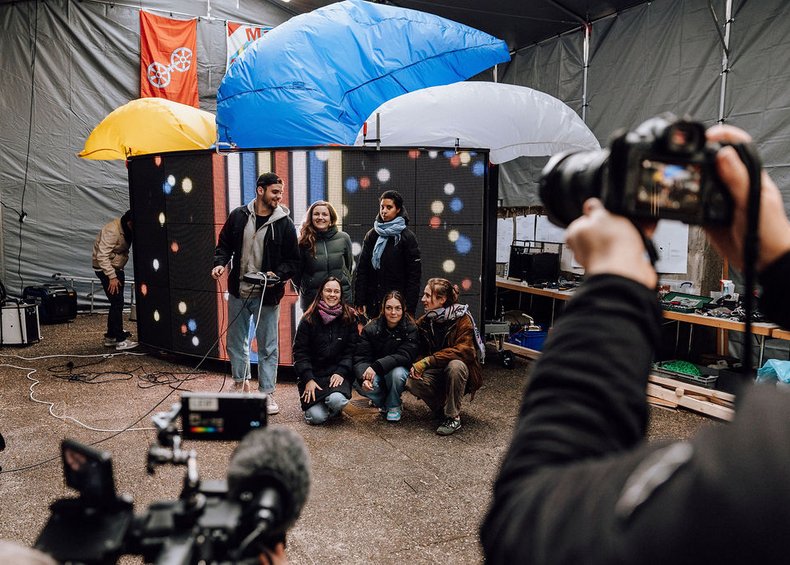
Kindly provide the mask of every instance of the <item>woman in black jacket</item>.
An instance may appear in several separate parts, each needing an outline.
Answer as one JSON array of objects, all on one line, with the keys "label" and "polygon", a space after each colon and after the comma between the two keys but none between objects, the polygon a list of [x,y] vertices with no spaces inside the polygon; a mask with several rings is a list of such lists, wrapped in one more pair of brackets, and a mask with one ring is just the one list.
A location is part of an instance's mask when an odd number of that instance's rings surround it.
[{"label": "woman in black jacket", "polygon": [[350,304],[352,299],[351,276],[353,265],[352,244],[349,235],[337,228],[338,216],[333,206],[328,202],[320,200],[313,203],[308,209],[302,224],[298,242],[300,255],[300,267],[293,281],[299,289],[301,307],[304,312],[313,301],[320,286],[328,276],[337,277],[341,282],[344,302]]},{"label": "woman in black jacket", "polygon": [[341,281],[335,277],[328,277],[320,287],[313,302],[299,322],[293,346],[294,369],[298,380],[298,388],[305,419],[309,424],[321,424],[340,413],[352,396],[352,357],[358,337],[355,312],[342,299]]},{"label": "woman in black jacket", "polygon": [[409,372],[410,367],[416,358],[419,346],[417,326],[406,311],[402,294],[397,291],[390,291],[384,297],[380,315],[366,325],[362,331],[354,356],[354,367],[355,373],[368,397],[389,422],[398,422],[401,418],[401,397]]},{"label": "woman in black jacket", "polygon": [[397,191],[389,190],[380,195],[380,209],[373,228],[365,236],[362,250],[357,262],[354,286],[354,302],[360,313],[375,316],[380,310],[383,297],[389,290],[398,290],[403,295],[407,312],[414,315],[421,290],[421,263],[420,252],[416,236],[407,226],[408,216],[403,205],[403,198]]}]

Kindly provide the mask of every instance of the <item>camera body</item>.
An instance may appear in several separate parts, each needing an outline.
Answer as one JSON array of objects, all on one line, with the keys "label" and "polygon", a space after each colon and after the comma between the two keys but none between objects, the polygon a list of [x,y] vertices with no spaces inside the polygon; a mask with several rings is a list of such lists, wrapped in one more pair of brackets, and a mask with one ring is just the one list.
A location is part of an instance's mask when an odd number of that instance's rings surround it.
[{"label": "camera body", "polygon": [[[196,452],[182,449],[181,435],[174,421],[181,415],[184,437],[202,440],[239,440],[249,432],[265,428],[267,421],[266,394],[190,393],[186,392],[169,413],[157,413],[152,419],[159,431],[156,444],[149,447],[147,466],[150,475],[158,465],[183,465],[187,470],[179,499],[155,502],[140,515],[135,515],[131,498],[117,495],[110,454],[69,439],[62,441],[61,450],[65,483],[79,492],[79,497],[56,500],[51,507],[51,517],[36,541],[36,548],[55,557],[60,562],[94,564],[114,564],[121,554],[142,555],[145,561],[167,565],[202,563],[258,563],[258,543],[269,544],[269,531],[275,541],[282,532],[263,528],[261,510],[267,510],[270,517],[280,517],[281,498],[266,480],[258,480],[258,490],[267,494],[259,499],[241,498],[230,491],[226,480],[203,481],[198,477]],[[251,531],[257,527],[261,535],[251,536]]]},{"label": "camera body", "polygon": [[586,152],[565,152],[552,157],[543,170],[540,185],[540,196],[553,223],[564,227],[581,215],[584,201],[592,197],[600,198],[608,211],[635,219],[671,219],[689,224],[714,225],[728,225],[732,222],[733,205],[731,196],[716,172],[715,157],[720,145],[706,142],[704,126],[700,123],[664,115],[646,121],[633,131],[616,134],[608,149]]}]

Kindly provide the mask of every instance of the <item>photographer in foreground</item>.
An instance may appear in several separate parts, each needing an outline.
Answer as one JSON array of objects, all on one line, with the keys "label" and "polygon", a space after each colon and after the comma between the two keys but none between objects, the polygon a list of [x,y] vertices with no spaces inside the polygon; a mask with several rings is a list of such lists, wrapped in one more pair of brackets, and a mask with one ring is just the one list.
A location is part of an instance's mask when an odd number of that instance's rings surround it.
[{"label": "photographer in foreground", "polygon": [[[645,387],[662,319],[655,292],[657,275],[645,257],[643,239],[628,219],[608,213],[596,198],[584,203],[584,215],[569,225],[567,241],[589,277],[552,331],[526,391],[514,435],[495,484],[492,505],[480,531],[487,563],[605,563],[786,563],[790,557],[790,540],[781,533],[790,520],[790,484],[785,475],[790,461],[790,396],[775,388],[756,386],[742,392],[737,415],[732,424],[705,429],[689,442],[644,442],[648,414]],[[790,296],[785,291],[790,275],[790,228],[778,188],[763,171],[759,223],[760,250],[756,265],[763,288],[762,311],[780,325],[790,327]],[[714,245],[737,267],[742,267],[748,185],[748,173],[733,147],[725,147],[716,154],[716,171],[734,198],[733,225],[706,230]],[[708,140],[734,143],[749,142],[749,136],[734,127],[716,126],[707,131]]]}]

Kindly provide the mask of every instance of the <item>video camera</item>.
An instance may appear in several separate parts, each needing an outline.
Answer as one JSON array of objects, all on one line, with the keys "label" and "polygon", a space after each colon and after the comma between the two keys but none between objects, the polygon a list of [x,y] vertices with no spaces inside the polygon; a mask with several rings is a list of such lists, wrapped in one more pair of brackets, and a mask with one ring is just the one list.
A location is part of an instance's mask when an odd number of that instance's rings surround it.
[{"label": "video camera", "polygon": [[719,178],[715,166],[715,157],[720,145],[706,142],[704,125],[700,123],[677,118],[670,113],[645,121],[635,131],[616,134],[608,149],[584,152],[563,152],[551,158],[543,170],[540,185],[540,196],[552,222],[564,228],[582,214],[583,203],[589,198],[598,197],[610,212],[636,219],[667,219],[678,220],[688,224],[727,225],[732,222],[733,204],[730,194]]},{"label": "video camera", "polygon": [[[157,442],[148,449],[147,472],[153,474],[157,466],[166,464],[187,466],[182,489],[179,499],[155,502],[142,514],[134,516],[131,498],[116,494],[110,454],[68,439],[61,444],[65,483],[79,492],[80,497],[56,500],[51,506],[51,515],[34,546],[61,562],[90,564],[115,563],[122,554],[140,555],[148,562],[168,565],[206,563],[259,563],[260,552],[283,540],[287,529],[295,522],[308,495],[310,477],[309,460],[303,441],[297,433],[285,427],[265,428],[267,397],[263,394],[228,394],[185,393],[170,412],[156,414],[152,419],[158,431]],[[242,440],[232,455],[226,480],[201,481],[198,474],[196,452],[182,449],[181,436],[174,422],[181,415],[184,438]]]}]

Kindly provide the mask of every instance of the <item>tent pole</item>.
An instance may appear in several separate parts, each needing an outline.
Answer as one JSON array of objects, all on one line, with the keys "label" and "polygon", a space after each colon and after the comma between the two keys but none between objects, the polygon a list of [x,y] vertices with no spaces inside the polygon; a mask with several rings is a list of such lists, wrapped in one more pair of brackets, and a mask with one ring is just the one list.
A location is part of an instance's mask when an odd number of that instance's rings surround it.
[{"label": "tent pole", "polygon": [[[725,17],[724,34],[722,40],[722,68],[721,72],[719,110],[718,123],[725,123],[725,104],[727,81],[727,76],[730,71],[729,64],[729,49],[732,18],[732,0],[725,0]],[[718,30],[718,21],[716,24]],[[712,9],[712,5],[708,4]]]},{"label": "tent pole", "polygon": [[587,122],[588,92],[588,74],[589,62],[590,40],[592,24],[589,22],[585,22],[583,27],[584,31],[583,48],[583,82],[582,105],[582,119],[585,123]]}]

